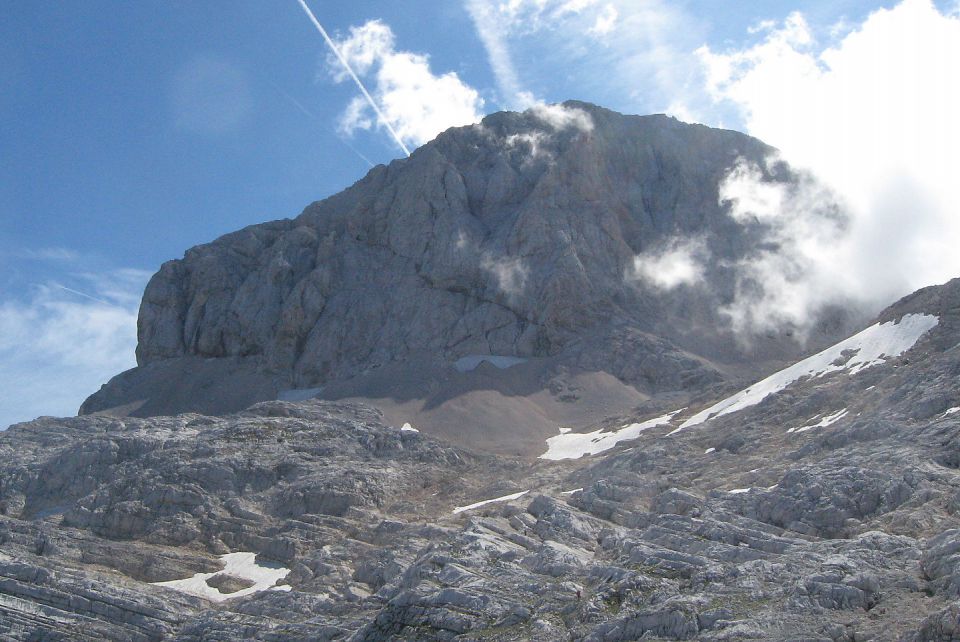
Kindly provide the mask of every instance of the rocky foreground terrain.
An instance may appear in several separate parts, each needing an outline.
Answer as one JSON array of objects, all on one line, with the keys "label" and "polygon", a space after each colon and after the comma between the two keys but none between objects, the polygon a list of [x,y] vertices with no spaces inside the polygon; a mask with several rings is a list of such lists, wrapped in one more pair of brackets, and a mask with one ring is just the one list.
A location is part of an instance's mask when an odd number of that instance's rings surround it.
[{"label": "rocky foreground terrain", "polygon": [[[803,348],[789,327],[739,342],[721,312],[744,283],[735,266],[765,248],[762,224],[733,220],[719,197],[721,182],[741,158],[765,167],[765,182],[788,188],[800,180],[789,168],[764,161],[771,150],[755,139],[659,117],[627,117],[578,102],[560,108],[489,116],[481,125],[456,129],[291,220],[254,226],[192,250],[162,268],[147,288],[140,314],[139,367],[119,375],[85,403],[78,418],[39,418],[0,432],[0,639],[21,640],[792,640],[960,640],[960,280],[918,291],[868,321],[855,311],[826,311]],[[638,264],[689,241],[698,249],[703,279],[667,287],[635,274]]]},{"label": "rocky foreground terrain", "polygon": [[[960,281],[918,292],[885,312],[870,330],[811,376],[803,376],[760,400],[699,422],[695,413],[718,399],[704,399],[688,409],[646,408],[600,427],[599,437],[655,415],[660,418],[634,437],[597,454],[555,461],[472,453],[411,430],[384,425],[377,410],[363,405],[321,401],[265,402],[230,416],[44,418],[11,427],[0,440],[0,635],[7,639],[354,640],[632,640],[636,639],[761,640],[960,640],[960,352]],[[871,358],[870,350],[909,326],[916,330],[898,355]],[[231,553],[256,553],[255,573],[230,572]]]}]

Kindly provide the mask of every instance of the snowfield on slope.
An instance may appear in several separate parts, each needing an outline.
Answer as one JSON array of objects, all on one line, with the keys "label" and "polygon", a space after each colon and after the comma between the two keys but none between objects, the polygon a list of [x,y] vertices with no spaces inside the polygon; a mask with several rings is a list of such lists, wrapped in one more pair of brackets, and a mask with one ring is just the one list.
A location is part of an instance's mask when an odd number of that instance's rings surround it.
[{"label": "snowfield on slope", "polygon": [[[287,591],[291,590],[291,586],[275,586],[276,582],[290,574],[290,569],[271,563],[260,563],[256,561],[256,552],[237,552],[219,556],[225,565],[224,570],[207,573],[198,573],[189,578],[153,583],[158,586],[164,586],[188,594],[218,602],[266,590],[276,590]],[[229,575],[252,582],[252,586],[230,593],[222,593],[216,588],[208,584],[207,580],[221,574]]]},{"label": "snowfield on slope", "polygon": [[667,424],[671,421],[672,417],[684,409],[680,409],[665,415],[639,423],[630,424],[614,432],[604,432],[600,429],[587,433],[574,433],[566,428],[560,428],[560,434],[546,440],[548,451],[542,454],[537,458],[551,460],[577,459],[585,455],[591,455],[606,451],[612,448],[620,442],[637,438],[642,432],[650,428]]},{"label": "snowfield on slope", "polygon": [[[813,428],[827,427],[840,420],[848,414],[848,410],[845,408],[837,412],[823,417],[819,422],[798,427],[791,428],[787,430],[787,433],[800,433],[815,429]],[[819,418],[819,416],[813,418],[814,420]]]},{"label": "snowfield on slope", "polygon": [[475,509],[489,504],[514,500],[519,498],[529,493],[529,490],[525,490],[517,493],[481,501],[470,505],[455,507],[452,513],[455,515],[466,511]]},{"label": "snowfield on slope", "polygon": [[742,410],[759,403],[768,396],[783,390],[794,382],[806,377],[820,377],[833,372],[844,371],[852,375],[870,367],[883,363],[885,359],[899,356],[914,346],[920,337],[938,324],[938,317],[921,314],[903,315],[899,322],[878,323],[839,343],[772,375],[694,415],[669,434],[674,434],[685,428],[697,425],[717,417]]}]

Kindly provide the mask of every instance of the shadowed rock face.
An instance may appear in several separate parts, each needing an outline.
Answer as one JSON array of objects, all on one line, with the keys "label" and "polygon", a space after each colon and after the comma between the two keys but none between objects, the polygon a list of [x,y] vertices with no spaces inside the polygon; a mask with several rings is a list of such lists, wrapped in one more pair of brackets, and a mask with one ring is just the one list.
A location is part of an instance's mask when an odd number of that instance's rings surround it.
[{"label": "shadowed rock face", "polygon": [[[544,111],[493,114],[478,125],[448,130],[406,159],[380,166],[347,190],[309,206],[298,218],[252,226],[188,251],[183,259],[165,263],[147,286],[139,316],[138,364],[166,374],[133,374],[117,380],[85,403],[83,413],[139,402],[140,416],[183,410],[231,411],[270,397],[279,389],[314,387],[360,374],[382,365],[425,356],[448,362],[473,354],[566,358],[580,368],[608,373],[645,393],[701,389],[745,370],[752,374],[761,362],[792,357],[799,347],[784,336],[757,337],[747,349],[732,338],[718,310],[734,294],[733,264],[756,246],[760,227],[736,223],[719,202],[718,185],[740,157],[759,165],[773,149],[743,134],[682,123],[666,116],[628,116],[573,101],[562,109],[577,117],[561,123]],[[703,282],[662,291],[635,275],[634,259],[664,250],[678,240],[695,240],[707,248]],[[196,369],[156,364],[194,357],[233,360],[205,380],[208,394],[174,404],[142,404],[145,390],[160,380],[180,379]],[[238,373],[249,379],[226,388],[263,391],[211,404],[228,393],[223,384]],[[782,165],[766,178],[775,182],[794,180]]]}]

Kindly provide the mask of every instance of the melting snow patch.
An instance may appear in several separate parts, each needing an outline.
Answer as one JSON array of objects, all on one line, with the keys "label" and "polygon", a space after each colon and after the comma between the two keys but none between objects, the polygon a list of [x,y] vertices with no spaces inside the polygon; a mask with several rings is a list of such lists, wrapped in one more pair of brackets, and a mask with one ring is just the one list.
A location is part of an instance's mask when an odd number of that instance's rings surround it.
[{"label": "melting snow patch", "polygon": [[[277,564],[256,562],[256,552],[238,552],[219,556],[225,565],[224,570],[208,573],[199,573],[185,579],[151,583],[158,586],[164,586],[185,593],[217,602],[239,597],[266,590],[275,590],[288,591],[292,588],[288,586],[275,586],[276,582],[289,574],[290,570]],[[221,574],[230,575],[253,583],[253,585],[232,593],[223,593],[207,583],[208,579]]]},{"label": "melting snow patch", "polygon": [[818,423],[807,425],[797,428],[791,428],[787,430],[787,433],[801,433],[815,428],[826,427],[836,422],[848,414],[848,410],[845,408],[835,413],[822,418]]},{"label": "melting snow patch", "polygon": [[400,432],[412,432],[417,433],[420,431],[419,430],[413,427],[412,427],[410,423],[404,423],[400,430],[402,431]]},{"label": "melting snow patch", "polygon": [[469,372],[475,369],[483,362],[487,362],[500,369],[506,369],[518,364],[525,363],[527,359],[518,357],[508,356],[486,355],[469,355],[459,359],[454,363],[454,367],[457,371],[462,373]]},{"label": "melting snow patch", "polygon": [[305,401],[314,397],[322,391],[322,388],[309,388],[305,389],[292,389],[280,391],[277,398],[279,401],[296,402]]},{"label": "melting snow patch", "polygon": [[568,495],[583,491],[583,487],[579,488],[578,488],[566,491],[561,491],[561,493],[560,494],[564,495]]},{"label": "melting snow patch", "polygon": [[566,429],[561,428],[559,435],[546,439],[548,450],[539,456],[540,459],[555,460],[576,459],[586,455],[591,455],[606,451],[614,447],[619,442],[637,438],[644,431],[650,428],[668,424],[674,415],[683,409],[662,416],[639,423],[631,424],[613,432],[605,432],[601,429],[587,433],[573,433]]},{"label": "melting snow patch", "polygon": [[715,452],[716,448],[712,447],[707,449],[704,451],[704,454],[709,454]]},{"label": "melting snow patch", "polygon": [[730,494],[741,494],[749,492],[752,488],[753,487],[748,487],[746,488],[742,488],[732,489],[726,492]]},{"label": "melting snow patch", "polygon": [[530,490],[527,490],[520,492],[492,499],[482,501],[465,506],[455,507],[452,514],[458,514],[462,512],[478,508],[491,503],[510,501],[526,495]]},{"label": "melting snow patch", "polygon": [[951,407],[944,412],[942,416],[945,417],[953,414],[957,412],[960,412],[960,407]]},{"label": "melting snow patch", "polygon": [[685,428],[703,423],[710,419],[741,410],[759,403],[768,396],[784,389],[791,384],[805,377],[820,377],[832,372],[845,371],[852,375],[872,366],[883,363],[886,358],[898,356],[913,347],[922,335],[937,325],[939,319],[935,316],[920,314],[903,315],[899,323],[891,322],[876,324],[841,342],[768,377],[689,418],[669,435]]}]

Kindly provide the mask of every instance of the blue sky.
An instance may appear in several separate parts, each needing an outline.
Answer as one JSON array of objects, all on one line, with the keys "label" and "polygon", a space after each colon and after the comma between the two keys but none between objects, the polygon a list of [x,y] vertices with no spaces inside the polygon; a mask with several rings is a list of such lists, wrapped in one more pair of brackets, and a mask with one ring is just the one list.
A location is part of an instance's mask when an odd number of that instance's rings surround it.
[{"label": "blue sky", "polygon": [[[0,381],[0,427],[41,414],[73,414],[84,397],[120,370],[133,365],[135,307],[147,277],[164,261],[181,256],[186,249],[243,226],[298,214],[308,203],[336,192],[362,177],[372,163],[386,163],[404,153],[366,107],[295,0],[121,2],[90,0],[74,3],[34,1],[6,5],[0,27]],[[578,98],[630,113],[670,112],[680,118],[749,131],[789,150],[816,169],[821,159],[791,138],[799,133],[771,116],[767,77],[789,75],[793,53],[829,67],[821,55],[833,46],[869,76],[869,62],[844,53],[843,40],[861,30],[886,39],[894,26],[866,26],[877,9],[916,13],[920,41],[940,24],[949,36],[958,21],[955,2],[774,1],[756,4],[649,0],[485,0],[332,3],[313,0],[308,4],[351,61],[408,146],[414,148],[451,124],[463,124],[491,111]],[[957,76],[953,49],[919,54],[948,60],[947,72]],[[809,40],[797,35],[797,11]],[[833,86],[822,78],[812,93]]]}]

